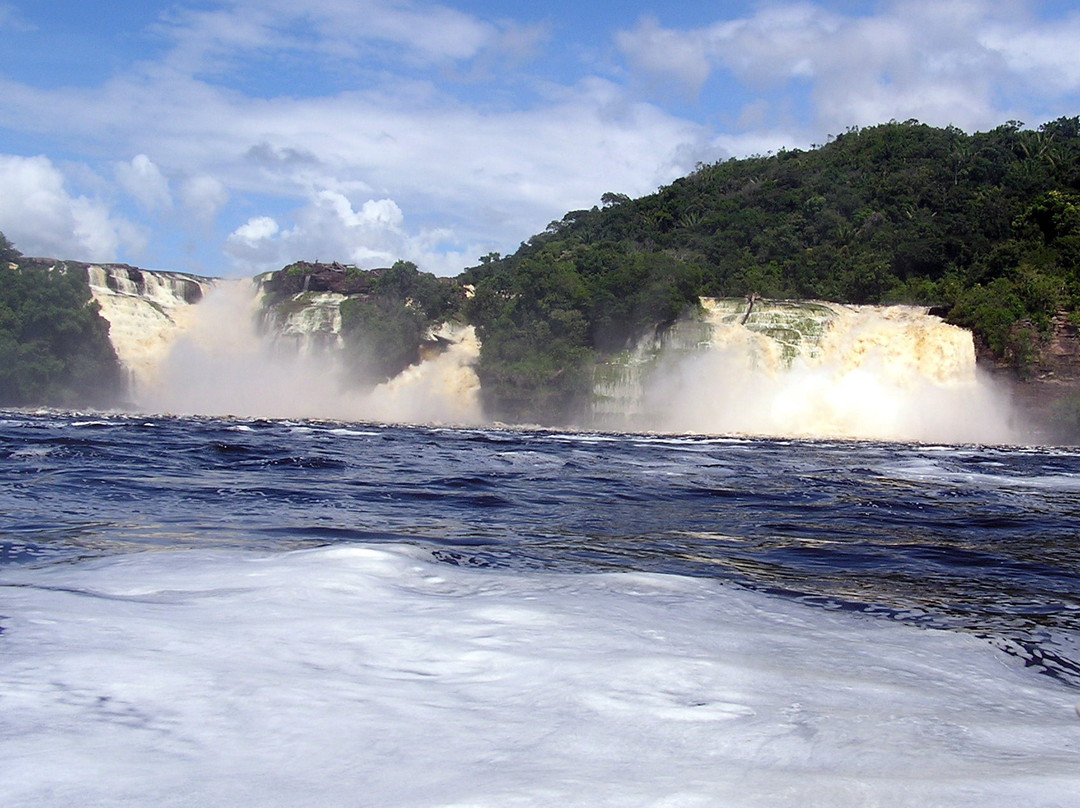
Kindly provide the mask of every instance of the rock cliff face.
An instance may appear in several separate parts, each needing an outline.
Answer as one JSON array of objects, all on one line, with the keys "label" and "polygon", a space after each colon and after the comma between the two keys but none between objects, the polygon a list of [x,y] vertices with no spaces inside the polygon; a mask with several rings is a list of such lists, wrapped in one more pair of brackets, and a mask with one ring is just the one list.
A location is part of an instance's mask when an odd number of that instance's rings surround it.
[{"label": "rock cliff face", "polygon": [[992,355],[985,345],[976,344],[979,365],[1002,383],[1008,386],[1018,410],[1024,413],[1034,426],[1039,436],[1052,443],[1080,444],[1080,329],[1062,313],[1053,319],[1050,334],[1032,339],[1031,354],[1021,371],[1006,364]]},{"label": "rock cliff face", "polygon": [[281,271],[266,274],[259,279],[265,293],[277,297],[282,297],[304,293],[329,293],[345,296],[368,294],[373,291],[374,279],[378,277],[380,270],[369,270],[363,271],[334,262],[330,264],[314,263],[301,261],[293,264]]},{"label": "rock cliff face", "polygon": [[260,331],[275,343],[295,349],[300,355],[309,355],[322,351],[339,349],[343,347],[341,304],[350,297],[370,295],[379,270],[361,271],[334,262],[330,264],[297,262],[282,270],[262,275],[255,279],[260,291]]},{"label": "rock cliff face", "polygon": [[194,307],[216,283],[214,279],[174,272],[148,271],[122,264],[85,264],[90,290],[101,309],[101,315],[110,323],[110,339],[119,359],[130,375],[131,387],[136,389],[151,382],[158,367],[175,342],[190,328]]}]

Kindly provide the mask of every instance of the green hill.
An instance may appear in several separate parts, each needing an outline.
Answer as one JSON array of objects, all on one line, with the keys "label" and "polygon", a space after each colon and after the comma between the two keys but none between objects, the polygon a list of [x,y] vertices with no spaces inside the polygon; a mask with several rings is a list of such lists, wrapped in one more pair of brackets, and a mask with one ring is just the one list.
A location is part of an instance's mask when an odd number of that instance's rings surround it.
[{"label": "green hill", "polygon": [[465,313],[478,327],[483,346],[479,369],[488,411],[497,417],[546,421],[573,413],[588,401],[591,361],[600,353],[619,350],[647,330],[665,327],[702,296],[759,296],[857,303],[913,303],[934,306],[951,322],[973,329],[982,349],[1023,373],[1057,315],[1076,317],[1080,295],[1080,118],[1063,118],[1028,131],[1015,121],[976,135],[911,121],[850,130],[819,147],[699,166],[695,172],[639,200],[605,193],[600,207],[570,212],[508,256],[489,255],[458,279],[476,287]]},{"label": "green hill", "polygon": [[126,393],[125,377],[108,337],[109,325],[99,314],[99,307],[92,299],[85,268],[69,268],[24,258],[0,232],[0,406],[105,406],[117,403]]}]

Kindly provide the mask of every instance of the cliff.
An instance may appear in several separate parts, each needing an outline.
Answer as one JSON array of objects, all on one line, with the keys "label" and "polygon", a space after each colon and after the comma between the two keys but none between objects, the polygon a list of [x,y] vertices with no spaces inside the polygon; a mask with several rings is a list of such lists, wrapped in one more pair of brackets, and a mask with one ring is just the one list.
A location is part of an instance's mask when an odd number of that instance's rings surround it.
[{"label": "cliff", "polygon": [[1027,346],[1023,356],[998,357],[980,338],[975,341],[979,367],[1009,389],[1017,409],[1034,425],[1039,437],[1050,443],[1080,444],[1080,329],[1069,314],[1060,311],[1052,320],[1049,330],[1041,334],[1026,324],[1013,328],[1014,341]]},{"label": "cliff", "polygon": [[129,375],[129,384],[134,389],[152,382],[158,367],[177,341],[190,329],[195,308],[219,280],[178,272],[144,270],[124,264],[92,264],[80,262],[60,262],[69,268],[85,272],[91,293],[100,308],[101,315],[109,324],[109,338],[118,357]]}]

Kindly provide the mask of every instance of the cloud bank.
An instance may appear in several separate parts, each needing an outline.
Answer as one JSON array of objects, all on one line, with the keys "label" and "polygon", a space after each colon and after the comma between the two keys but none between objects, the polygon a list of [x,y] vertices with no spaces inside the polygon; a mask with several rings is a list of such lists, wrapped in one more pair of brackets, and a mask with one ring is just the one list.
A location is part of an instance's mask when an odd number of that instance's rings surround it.
[{"label": "cloud bank", "polygon": [[[690,27],[664,25],[661,5],[629,18],[612,7],[609,25],[575,28],[572,21],[487,16],[442,3],[320,0],[300,5],[282,0],[219,0],[196,5],[163,3],[153,25],[138,32],[145,46],[100,81],[66,82],[6,70],[0,77],[1,230],[22,250],[98,260],[119,260],[234,276],[277,268],[294,259],[337,259],[374,267],[403,257],[439,274],[454,274],[491,250],[508,251],[569,209],[592,206],[606,190],[640,196],[692,170],[696,163],[811,144],[850,126],[911,118],[974,130],[1017,119],[1033,125],[1080,111],[1080,68],[1070,44],[1080,41],[1080,14],[1044,13],[1035,2],[897,0],[854,14],[850,2],[769,3]],[[0,19],[15,45],[30,48],[49,36],[48,22],[0,3]]]}]

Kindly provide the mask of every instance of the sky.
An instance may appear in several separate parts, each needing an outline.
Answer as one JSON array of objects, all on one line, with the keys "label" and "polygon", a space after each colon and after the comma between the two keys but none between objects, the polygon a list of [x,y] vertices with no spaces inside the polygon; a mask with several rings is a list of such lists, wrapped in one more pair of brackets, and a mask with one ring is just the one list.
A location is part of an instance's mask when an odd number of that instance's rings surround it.
[{"label": "sky", "polygon": [[1015,120],[1030,128],[1080,111],[1080,0],[924,0],[674,3],[651,0],[528,3],[487,0],[304,0],[0,0],[0,230],[26,255],[135,265],[223,277],[249,276],[300,260],[338,261],[368,268],[408,259],[426,271],[453,276],[491,252],[508,253],[568,211],[597,205],[605,192],[646,195],[704,163],[820,144],[852,127],[911,119],[978,132]]}]

